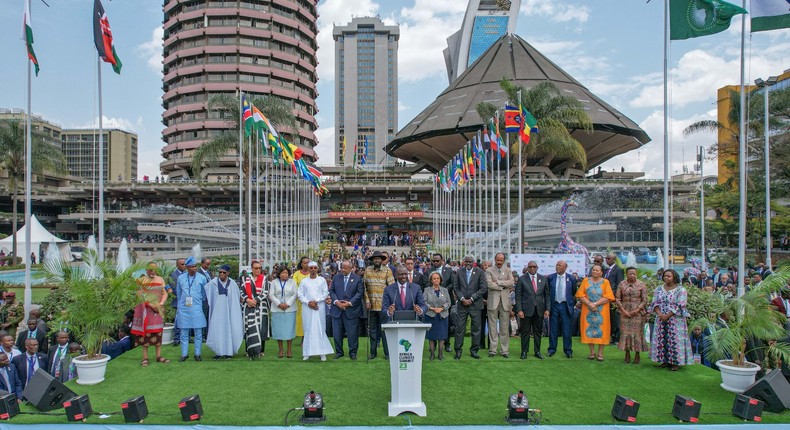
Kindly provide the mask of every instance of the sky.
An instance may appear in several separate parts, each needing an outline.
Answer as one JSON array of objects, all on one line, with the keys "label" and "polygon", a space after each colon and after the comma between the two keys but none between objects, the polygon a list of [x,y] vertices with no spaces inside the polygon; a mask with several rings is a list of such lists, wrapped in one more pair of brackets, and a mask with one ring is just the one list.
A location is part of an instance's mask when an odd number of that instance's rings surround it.
[{"label": "sky", "polygon": [[[648,178],[663,178],[663,123],[663,0],[523,0],[515,32],[593,92],[641,126],[653,140],[647,145],[606,162],[602,168],[645,172]],[[334,164],[334,51],[331,33],[333,25],[346,25],[353,16],[377,16],[386,23],[400,25],[398,128],[407,124],[448,86],[442,51],[446,46],[446,38],[459,29],[467,2],[460,0],[320,0],[318,7],[318,126],[318,164]],[[158,175],[162,144],[161,100],[162,4],[161,0],[104,0],[118,54],[123,62],[122,75],[116,75],[108,64],[102,64],[103,111],[104,125],[136,132],[139,136],[138,177]],[[32,112],[65,128],[94,126],[98,123],[97,69],[91,19],[93,0],[45,0],[31,0],[35,47],[42,71],[33,80]],[[681,130],[694,121],[716,118],[716,89],[740,82],[741,17],[735,17],[729,30],[715,35],[671,43],[669,60],[671,173],[681,172],[684,165],[693,170],[696,146],[710,146],[717,139],[713,133],[684,137]],[[27,59],[21,35],[23,0],[0,0],[0,108],[25,108]],[[746,59],[746,82],[779,74],[790,67],[790,29],[750,34],[747,18]],[[716,161],[707,160],[705,174],[716,174]]]}]

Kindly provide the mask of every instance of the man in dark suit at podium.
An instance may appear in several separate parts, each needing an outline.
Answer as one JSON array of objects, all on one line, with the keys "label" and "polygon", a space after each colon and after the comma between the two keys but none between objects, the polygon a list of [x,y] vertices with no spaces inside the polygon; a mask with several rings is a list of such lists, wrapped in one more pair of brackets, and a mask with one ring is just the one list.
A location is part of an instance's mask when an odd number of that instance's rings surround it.
[{"label": "man in dark suit at podium", "polygon": [[547,281],[549,288],[549,298],[550,328],[548,355],[550,357],[556,353],[560,331],[563,337],[563,351],[567,358],[572,358],[572,329],[573,315],[575,304],[575,296],[577,289],[573,276],[567,273],[567,262],[564,260],[558,260],[555,266],[556,272],[551,274],[547,277]]},{"label": "man in dark suit at podium", "polygon": [[521,343],[521,360],[527,359],[530,333],[534,338],[534,356],[539,359],[543,359],[540,349],[543,324],[543,319],[549,316],[549,312],[546,306],[549,301],[549,291],[545,278],[537,272],[538,266],[536,261],[529,261],[527,267],[527,273],[520,277],[515,287],[515,310],[520,321]]},{"label": "man in dark suit at podium", "polygon": [[475,260],[473,256],[467,255],[463,261],[463,267],[459,268],[456,274],[456,287],[455,291],[457,312],[455,336],[455,359],[460,360],[463,346],[467,318],[471,318],[471,344],[470,353],[473,358],[479,359],[478,351],[480,347],[480,341],[482,325],[482,318],[483,300],[487,292],[487,283],[484,271],[479,268],[473,266]]},{"label": "man in dark suit at podium", "polygon": [[361,277],[352,272],[352,266],[350,261],[342,261],[340,268],[340,272],[335,275],[329,288],[332,305],[330,311],[332,322],[332,332],[335,345],[335,359],[343,357],[343,339],[344,335],[348,337],[349,358],[356,360],[357,356],[359,332],[359,320],[362,315],[362,307],[363,283]]},{"label": "man in dark suit at podium", "polygon": [[408,282],[408,271],[404,266],[399,266],[396,270],[396,283],[390,285],[385,288],[382,301],[382,312],[386,312],[388,316],[388,320],[392,319],[394,312],[404,310],[415,311],[417,316],[421,316],[428,309],[424,299],[421,286]]}]

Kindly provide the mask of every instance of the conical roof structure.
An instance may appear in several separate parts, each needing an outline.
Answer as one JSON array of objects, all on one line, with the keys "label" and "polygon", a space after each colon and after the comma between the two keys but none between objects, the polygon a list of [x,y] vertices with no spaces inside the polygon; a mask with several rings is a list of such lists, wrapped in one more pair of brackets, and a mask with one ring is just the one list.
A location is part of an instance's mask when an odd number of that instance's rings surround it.
[{"label": "conical roof structure", "polygon": [[[497,106],[503,106],[508,97],[499,85],[501,79],[506,78],[523,87],[530,88],[546,80],[553,82],[562,91],[577,98],[584,106],[593,123],[594,132],[590,133],[580,130],[571,130],[572,135],[586,148],[589,169],[613,157],[637,148],[652,140],[636,123],[598,97],[520,37],[511,34],[503,36],[484,53],[480,58],[395,136],[385,149],[387,153],[404,160],[420,163],[435,171],[442,168],[483,125],[475,107],[481,102],[489,102]],[[574,166],[565,159],[553,159],[550,168],[555,171]]]}]

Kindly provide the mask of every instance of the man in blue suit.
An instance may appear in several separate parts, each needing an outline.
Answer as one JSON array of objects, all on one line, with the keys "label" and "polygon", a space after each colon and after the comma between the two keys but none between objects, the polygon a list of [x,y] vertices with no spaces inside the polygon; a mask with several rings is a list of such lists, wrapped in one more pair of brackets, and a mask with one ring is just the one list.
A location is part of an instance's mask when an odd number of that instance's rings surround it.
[{"label": "man in blue suit", "polygon": [[3,352],[0,352],[0,389],[16,395],[17,401],[21,403],[22,401],[22,389],[23,391],[22,383],[19,377],[15,366],[10,365],[10,362],[7,354]]},{"label": "man in blue suit", "polygon": [[422,293],[422,289],[419,285],[408,282],[408,270],[403,266],[399,266],[396,270],[396,283],[390,285],[385,288],[382,301],[382,312],[385,312],[390,320],[396,310],[414,310],[419,317],[428,309]]},{"label": "man in blue suit", "polygon": [[550,317],[550,330],[548,354],[549,357],[553,356],[556,352],[558,344],[558,338],[561,328],[563,339],[563,350],[567,358],[572,358],[572,326],[575,303],[575,295],[578,287],[574,281],[574,277],[566,273],[567,267],[567,262],[563,260],[558,260],[555,266],[556,272],[549,275],[547,279],[550,295],[549,315]]},{"label": "man in blue suit", "polygon": [[362,315],[362,298],[364,288],[362,278],[352,272],[352,265],[350,261],[343,261],[340,268],[340,272],[335,275],[329,288],[332,305],[330,311],[332,322],[332,333],[334,338],[336,354],[335,360],[343,356],[343,341],[344,335],[348,337],[349,358],[356,360],[357,356],[359,332],[359,320]]},{"label": "man in blue suit", "polygon": [[15,357],[12,361],[12,363],[16,368],[19,378],[22,382],[23,388],[26,387],[36,370],[43,369],[46,373],[48,370],[48,359],[46,354],[38,352],[38,341],[34,338],[28,338],[25,342],[25,346],[26,352]]}]

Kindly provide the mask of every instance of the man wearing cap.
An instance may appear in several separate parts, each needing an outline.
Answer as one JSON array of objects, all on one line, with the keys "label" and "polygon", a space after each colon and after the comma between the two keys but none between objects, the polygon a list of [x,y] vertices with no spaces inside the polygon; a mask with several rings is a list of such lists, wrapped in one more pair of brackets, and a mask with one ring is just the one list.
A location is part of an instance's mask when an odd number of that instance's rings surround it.
[{"label": "man wearing cap", "polygon": [[0,312],[0,329],[5,330],[13,337],[15,336],[17,327],[24,317],[24,310],[22,305],[15,300],[16,296],[15,292],[10,291],[5,294],[5,304]]},{"label": "man wearing cap", "polygon": [[215,353],[214,360],[229,359],[239,350],[244,334],[242,328],[243,322],[240,305],[240,291],[236,282],[229,277],[230,267],[226,265],[221,265],[218,270],[218,276],[212,279],[205,287],[207,301],[209,308],[209,329],[206,344]]},{"label": "man wearing cap", "polygon": [[[381,325],[386,316],[382,311],[382,301],[384,289],[395,282],[393,274],[389,267],[381,265],[385,258],[380,251],[376,251],[367,259],[373,264],[366,268],[364,276],[364,297],[366,309],[369,311],[368,325],[370,344],[370,359],[376,358],[378,346],[382,332]],[[384,341],[383,346],[386,359],[389,357],[388,347]]]},{"label": "man wearing cap", "polygon": [[202,305],[205,298],[205,292],[204,288],[208,281],[204,276],[197,273],[197,263],[194,257],[189,257],[185,262],[187,272],[179,276],[176,287],[178,302],[176,318],[177,323],[181,330],[180,336],[181,346],[181,357],[179,361],[184,362],[188,357],[189,338],[190,328],[194,333],[194,357],[196,361],[203,361],[201,356],[203,336],[202,330],[206,325],[206,319],[202,309]]},{"label": "man wearing cap", "polygon": [[311,356],[318,355],[322,361],[326,361],[326,355],[333,352],[332,347],[325,333],[326,329],[326,303],[330,296],[326,279],[318,275],[319,266],[317,262],[311,260],[308,264],[309,276],[300,282],[297,294],[299,301],[304,305],[302,315],[304,332],[303,353],[303,359],[308,360]]}]

